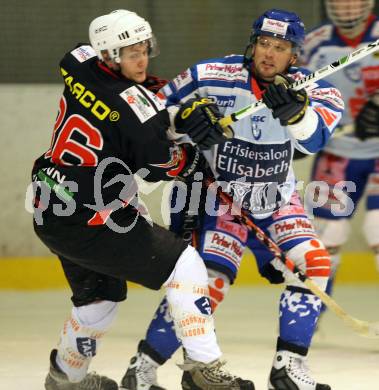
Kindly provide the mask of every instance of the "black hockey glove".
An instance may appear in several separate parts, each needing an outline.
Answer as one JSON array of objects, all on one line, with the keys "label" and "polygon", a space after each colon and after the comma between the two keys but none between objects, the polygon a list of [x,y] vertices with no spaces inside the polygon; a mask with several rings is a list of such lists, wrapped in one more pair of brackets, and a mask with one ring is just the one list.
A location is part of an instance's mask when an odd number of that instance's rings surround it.
[{"label": "black hockey glove", "polygon": [[265,278],[272,284],[280,284],[285,282],[285,280],[282,272],[278,270],[277,270],[270,262],[263,266],[263,267],[259,268],[259,273]]},{"label": "black hockey glove", "polygon": [[205,150],[210,148],[213,145],[225,142],[227,139],[223,134],[223,129],[217,121],[223,117],[219,111],[217,105],[207,98],[192,98],[185,102],[181,107],[175,117],[174,123],[176,128],[177,133],[186,134],[190,137],[192,141],[198,145],[201,150]]},{"label": "black hockey glove", "polygon": [[363,107],[356,118],[355,127],[355,136],[361,140],[364,140],[370,138],[379,136],[379,106],[375,100],[379,98],[377,94],[376,97],[368,101]]},{"label": "black hockey glove", "polygon": [[296,149],[295,148],[293,156],[293,160],[298,160],[303,159],[310,156],[308,155],[310,154],[305,154]]},{"label": "black hockey glove", "polygon": [[146,79],[142,84],[143,86],[151,91],[155,94],[168,83],[168,81],[164,79],[161,79],[155,76],[149,75],[148,75]]},{"label": "black hockey glove", "polygon": [[203,170],[206,165],[206,161],[204,157],[197,146],[194,146],[188,143],[184,143],[179,145],[181,149],[182,153],[182,160],[180,164],[184,167],[177,173],[177,178],[184,180],[191,178],[196,172]]},{"label": "black hockey glove", "polygon": [[274,118],[279,118],[282,126],[294,124],[300,121],[303,117],[309,104],[309,99],[305,89],[303,89],[296,91],[289,86],[293,81],[293,79],[287,76],[281,74],[277,74],[273,83],[269,84],[263,96],[263,100],[267,107],[271,109]]}]

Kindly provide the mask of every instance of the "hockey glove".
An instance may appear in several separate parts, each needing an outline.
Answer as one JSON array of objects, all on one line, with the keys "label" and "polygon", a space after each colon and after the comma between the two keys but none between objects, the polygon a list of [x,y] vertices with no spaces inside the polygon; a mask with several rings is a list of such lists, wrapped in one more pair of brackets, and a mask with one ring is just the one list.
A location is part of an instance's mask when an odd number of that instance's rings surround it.
[{"label": "hockey glove", "polygon": [[280,284],[285,282],[285,280],[282,272],[278,270],[277,270],[270,262],[263,266],[263,267],[259,268],[259,273],[271,283],[269,284]]},{"label": "hockey glove", "polygon": [[184,143],[179,145],[180,149],[181,147],[182,159],[178,165],[183,167],[177,172],[177,178],[184,180],[191,178],[195,173],[202,170],[206,166],[206,161],[202,154],[197,146],[194,146],[188,143]]},{"label": "hockey glove", "polygon": [[263,95],[263,100],[267,107],[271,109],[274,118],[279,118],[282,126],[292,125],[300,121],[303,117],[309,104],[309,99],[305,89],[303,89],[296,91],[289,86],[294,81],[289,77],[281,74],[277,74],[273,83],[270,84]]},{"label": "hockey glove", "polygon": [[217,105],[211,102],[211,100],[207,98],[192,98],[185,102],[180,108],[175,117],[174,123],[176,128],[177,133],[183,134],[187,134],[195,144],[197,144],[202,151],[210,148],[213,145],[225,142],[227,139],[223,133],[223,129],[217,121],[223,117],[219,111]]},{"label": "hockey glove", "polygon": [[293,160],[298,160],[303,159],[310,156],[308,155],[310,154],[305,154],[296,149],[295,148],[293,156]]},{"label": "hockey glove", "polygon": [[363,140],[374,137],[379,137],[379,102],[377,101],[379,97],[377,94],[376,96],[368,101],[363,107],[356,118],[355,127],[355,134],[358,139]]}]

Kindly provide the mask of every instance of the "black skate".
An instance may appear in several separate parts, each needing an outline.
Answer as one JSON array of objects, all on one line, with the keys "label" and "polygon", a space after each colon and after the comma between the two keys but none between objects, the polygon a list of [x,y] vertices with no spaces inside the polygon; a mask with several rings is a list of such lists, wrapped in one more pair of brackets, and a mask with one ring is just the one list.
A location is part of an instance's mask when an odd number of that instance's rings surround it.
[{"label": "black skate", "polygon": [[166,390],[157,384],[157,371],[159,364],[152,359],[146,354],[142,352],[138,352],[137,355],[132,358],[129,366],[126,373],[122,379],[120,389],[135,390]]},{"label": "black skate", "polygon": [[184,371],[181,382],[183,390],[254,390],[254,385],[251,381],[242,379],[231,374],[221,367],[225,364],[219,360],[206,364],[194,361],[188,358],[186,358],[183,365],[180,366]]},{"label": "black skate", "polygon": [[289,351],[282,351],[278,351],[275,356],[269,380],[269,390],[331,390],[329,385],[317,383],[313,378],[309,376],[309,370],[306,365],[306,357]]},{"label": "black skate", "polygon": [[82,381],[76,383],[70,382],[66,374],[61,371],[57,366],[55,362],[57,350],[52,350],[50,358],[50,369],[45,381],[45,389],[48,390],[118,390],[118,386],[116,382],[104,376],[101,376],[95,373],[88,373]]}]

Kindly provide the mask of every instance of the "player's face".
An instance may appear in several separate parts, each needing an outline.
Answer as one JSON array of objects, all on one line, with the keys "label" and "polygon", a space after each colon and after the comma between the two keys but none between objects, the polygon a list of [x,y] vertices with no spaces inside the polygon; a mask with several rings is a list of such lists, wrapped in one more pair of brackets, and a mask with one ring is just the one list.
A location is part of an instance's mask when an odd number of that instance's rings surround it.
[{"label": "player's face", "polygon": [[269,36],[259,36],[253,50],[253,57],[254,69],[257,76],[266,81],[273,81],[276,74],[285,72],[289,66],[295,62],[296,57],[292,50],[292,46],[291,42],[282,39]]},{"label": "player's face", "polygon": [[365,8],[369,6],[368,1],[366,0],[328,0],[328,4],[334,14],[339,20],[344,21],[349,21],[354,20],[362,16],[365,12]]},{"label": "player's face", "polygon": [[144,42],[130,46],[121,49],[120,58],[120,69],[122,74],[127,78],[138,83],[144,82],[147,76],[147,70],[149,59],[149,48],[147,42]]},{"label": "player's face", "polygon": [[328,0],[328,4],[331,9],[336,16],[341,20],[352,20],[356,19],[360,17],[364,14],[365,10],[369,5],[367,0]]}]

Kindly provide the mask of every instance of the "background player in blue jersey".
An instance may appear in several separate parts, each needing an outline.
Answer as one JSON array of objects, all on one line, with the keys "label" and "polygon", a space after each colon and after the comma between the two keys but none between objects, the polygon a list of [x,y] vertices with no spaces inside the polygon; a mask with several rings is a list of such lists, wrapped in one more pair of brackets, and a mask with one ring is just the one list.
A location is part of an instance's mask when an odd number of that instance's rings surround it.
[{"label": "background player in blue jersey", "polygon": [[[329,79],[341,90],[346,107],[339,125],[340,136],[333,137],[315,159],[311,179],[324,182],[328,184],[320,188],[319,195],[327,199],[323,206],[314,209],[316,230],[331,254],[332,274],[327,290],[330,294],[336,270],[340,262],[340,253],[342,245],[347,241],[350,231],[350,221],[359,202],[366,193],[366,212],[362,228],[365,238],[375,254],[377,268],[379,272],[379,55],[375,53],[333,75]],[[372,14],[375,0],[325,0],[326,9],[330,20],[308,33],[305,40],[302,62],[311,70],[315,70],[379,38],[379,18]],[[353,207],[347,208],[337,207],[344,193],[354,202]]]},{"label": "background player in blue jersey", "polygon": [[[177,132],[182,126],[181,118],[187,117],[198,95],[215,101],[223,115],[231,114],[263,97],[266,107],[255,114],[233,124],[234,138],[204,151],[212,173],[239,205],[250,212],[251,217],[309,277],[313,279],[322,289],[326,288],[330,270],[329,254],[315,233],[295,190],[295,180],[292,168],[292,157],[295,148],[304,153],[314,153],[323,148],[341,117],[343,104],[340,92],[327,82],[319,81],[308,90],[294,91],[290,86],[291,79],[298,79],[310,73],[306,69],[293,67],[305,36],[303,23],[296,14],[281,10],[268,10],[253,23],[250,43],[244,55],[235,55],[203,61],[191,67],[167,84],[161,91],[166,98]],[[188,212],[172,213],[171,229],[184,235],[189,215],[198,210],[198,225],[196,230],[197,246],[208,269],[210,292],[213,310],[222,302],[236,276],[244,250],[247,246],[255,255],[261,274],[274,283],[286,281],[286,287],[280,298],[280,332],[268,386],[272,389],[329,390],[330,386],[317,383],[308,372],[305,362],[321,307],[320,299],[315,296],[293,277],[254,236],[229,213],[212,215],[208,196],[199,209]],[[162,301],[146,334],[146,339],[141,341],[122,382],[128,390],[163,389],[157,385],[156,369],[178,349],[181,342],[176,338],[166,300]],[[197,389],[186,371],[182,378],[182,389]],[[173,211],[181,190],[177,185],[172,200]],[[174,128],[170,134],[180,142]],[[180,103],[184,104],[182,108],[176,107]],[[216,206],[225,206],[216,201]]]}]

